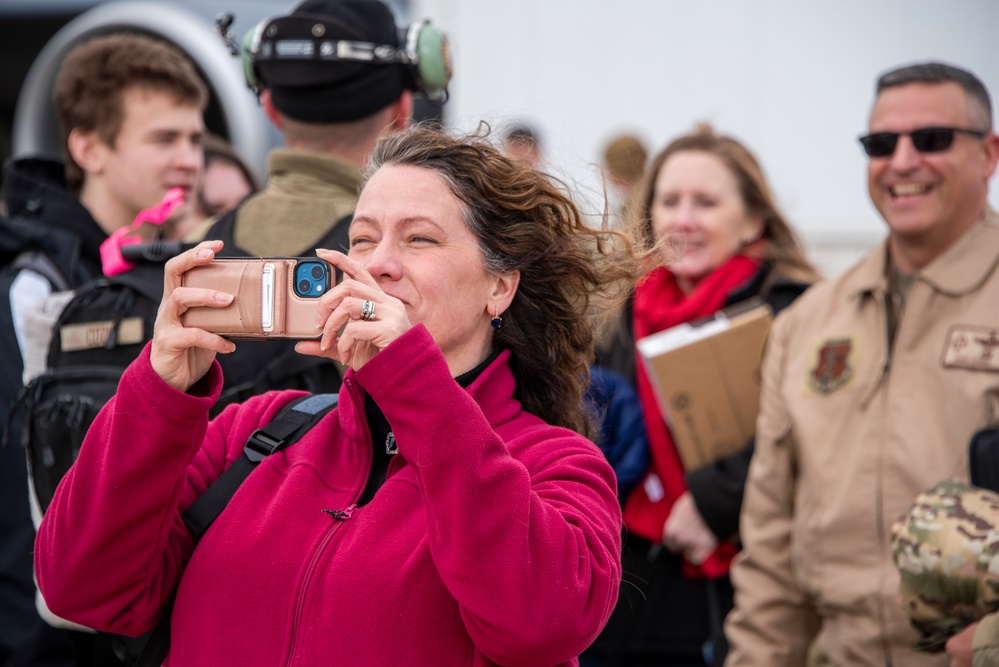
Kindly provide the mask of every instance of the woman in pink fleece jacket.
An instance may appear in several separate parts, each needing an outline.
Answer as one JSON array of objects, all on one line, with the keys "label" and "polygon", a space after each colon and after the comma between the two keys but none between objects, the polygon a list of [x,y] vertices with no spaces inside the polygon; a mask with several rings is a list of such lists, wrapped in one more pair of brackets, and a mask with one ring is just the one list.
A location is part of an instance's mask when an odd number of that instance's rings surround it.
[{"label": "woman in pink fleece jacket", "polygon": [[320,300],[321,340],[298,342],[298,352],[329,357],[349,365],[337,408],[295,444],[262,461],[196,547],[180,515],[241,453],[247,437],[300,392],[271,392],[229,408],[211,422],[207,416],[223,382],[214,355],[234,350],[232,341],[179,323],[187,307],[228,304],[232,295],[180,286],[183,272],[209,262],[222,244],[209,241],[167,263],[164,295],[153,340],[123,377],[118,392],[100,414],[39,529],[35,568],[45,600],[57,615],[102,630],[136,636],[154,627],[173,594],[170,665],[571,665],[606,623],[618,594],[621,519],[612,470],[591,442],[581,397],[592,344],[590,296],[635,278],[636,265],[627,246],[589,228],[569,198],[547,177],[502,157],[483,136],[457,139],[420,127],[380,141],[351,226],[349,255],[323,250],[318,254],[343,270],[345,279]]}]

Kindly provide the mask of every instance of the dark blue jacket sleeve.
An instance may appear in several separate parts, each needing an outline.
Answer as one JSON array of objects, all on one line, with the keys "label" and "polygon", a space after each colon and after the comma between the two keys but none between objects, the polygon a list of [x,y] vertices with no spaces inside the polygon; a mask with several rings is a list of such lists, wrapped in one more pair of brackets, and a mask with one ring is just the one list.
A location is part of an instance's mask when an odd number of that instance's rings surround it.
[{"label": "dark blue jacket sleeve", "polygon": [[614,470],[618,484],[618,496],[624,499],[641,479],[649,467],[650,455],[642,412],[636,391],[624,377],[602,366],[591,366],[591,379],[585,398],[588,410],[597,419],[600,426],[600,439],[598,444]]}]

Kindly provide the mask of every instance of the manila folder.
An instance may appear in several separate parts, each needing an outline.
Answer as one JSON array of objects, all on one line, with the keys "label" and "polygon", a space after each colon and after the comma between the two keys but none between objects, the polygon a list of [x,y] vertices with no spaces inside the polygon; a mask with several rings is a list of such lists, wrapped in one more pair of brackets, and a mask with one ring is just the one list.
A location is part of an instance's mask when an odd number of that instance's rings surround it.
[{"label": "manila folder", "polygon": [[771,307],[755,298],[719,312],[713,316],[668,329],[637,341],[637,348],[650,378],[685,469],[691,470],[740,451],[754,434],[760,394],[760,367],[764,345],[772,318]]}]

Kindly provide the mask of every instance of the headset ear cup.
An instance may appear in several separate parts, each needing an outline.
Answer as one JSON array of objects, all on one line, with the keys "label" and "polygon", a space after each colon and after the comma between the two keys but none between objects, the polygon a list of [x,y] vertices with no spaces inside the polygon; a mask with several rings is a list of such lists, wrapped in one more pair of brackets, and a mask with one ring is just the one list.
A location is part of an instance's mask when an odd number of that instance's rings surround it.
[{"label": "headset ear cup", "polygon": [[420,28],[416,40],[416,76],[419,88],[425,94],[428,99],[436,101],[445,98],[447,87],[452,75],[452,59],[449,41],[446,35],[428,22],[424,22]]},{"label": "headset ear cup", "polygon": [[241,44],[240,51],[241,62],[246,85],[259,97],[263,91],[264,83],[256,64],[256,57],[263,31],[271,20],[267,19],[257,24],[246,33]]}]

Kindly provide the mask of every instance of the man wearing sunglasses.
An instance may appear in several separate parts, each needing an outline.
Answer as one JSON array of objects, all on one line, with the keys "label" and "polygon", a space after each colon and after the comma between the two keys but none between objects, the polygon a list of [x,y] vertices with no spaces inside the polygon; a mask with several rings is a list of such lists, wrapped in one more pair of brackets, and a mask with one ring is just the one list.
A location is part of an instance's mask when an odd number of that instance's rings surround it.
[{"label": "man wearing sunglasses", "polygon": [[999,416],[999,217],[987,204],[988,184],[999,159],[999,138],[993,133],[991,103],[984,85],[971,73],[937,62],[894,69],[880,77],[867,133],[859,140],[867,155],[870,198],[889,227],[886,241],[842,276],[815,286],[775,321],[764,363],[760,417],[742,516],[743,551],[732,573],[737,605],[725,624],[731,647],[727,667],[819,664],[886,667],[971,665],[973,641],[977,666],[997,643],[995,614],[954,637],[936,637],[936,654],[912,648],[921,637],[910,623],[899,593],[899,577],[890,549],[892,523],[909,509],[916,495],[945,478],[968,479],[967,447],[971,434]]}]

